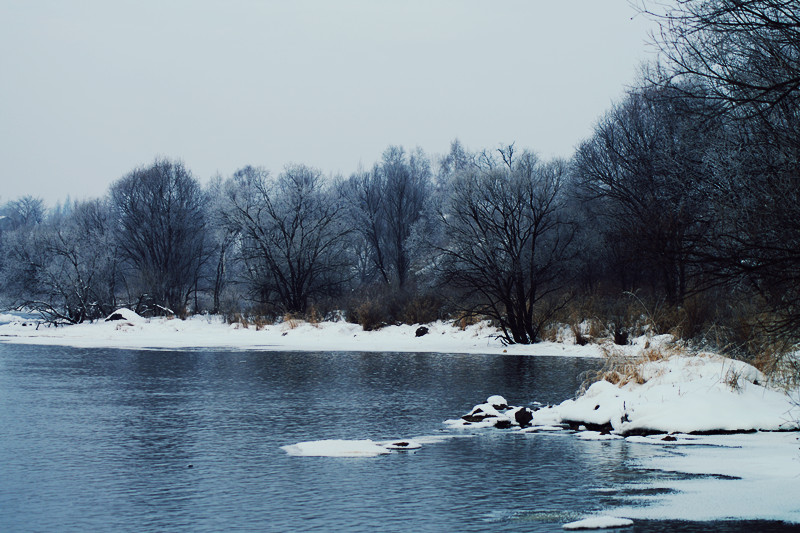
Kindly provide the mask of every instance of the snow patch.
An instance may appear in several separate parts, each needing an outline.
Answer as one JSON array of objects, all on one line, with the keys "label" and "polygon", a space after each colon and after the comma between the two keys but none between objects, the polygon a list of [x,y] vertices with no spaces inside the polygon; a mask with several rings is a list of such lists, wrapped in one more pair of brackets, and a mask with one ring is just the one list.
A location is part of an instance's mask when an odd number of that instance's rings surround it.
[{"label": "snow patch", "polygon": [[633,521],[629,519],[607,516],[600,516],[596,517],[592,517],[577,521],[568,523],[562,526],[564,530],[585,530],[608,529],[614,528],[629,527],[633,526]]},{"label": "snow patch", "polygon": [[628,383],[620,387],[605,381],[594,382],[578,399],[566,401],[554,408],[562,421],[574,426],[582,424],[590,428],[603,427],[622,435],[657,433],[698,433],[799,430],[800,411],[784,392],[768,388],[763,374],[747,363],[709,354],[700,354],[674,357],[642,364],[637,372],[643,383]]},{"label": "snow patch", "polygon": [[374,457],[390,453],[389,448],[371,440],[321,440],[317,441],[309,441],[281,447],[286,453],[292,456],[337,457]]}]

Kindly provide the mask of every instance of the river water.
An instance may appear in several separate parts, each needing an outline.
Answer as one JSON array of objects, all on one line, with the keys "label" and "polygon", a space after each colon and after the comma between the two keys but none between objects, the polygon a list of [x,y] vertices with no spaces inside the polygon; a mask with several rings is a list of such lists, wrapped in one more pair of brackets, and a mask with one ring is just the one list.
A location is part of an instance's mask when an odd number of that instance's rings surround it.
[{"label": "river water", "polygon": [[[297,353],[229,351],[146,351],[0,345],[0,531],[561,531],[561,524],[622,503],[635,494],[622,488],[625,483],[670,474],[638,471],[628,464],[648,448],[631,446],[622,441],[580,441],[567,434],[527,435],[495,430],[469,434],[444,429],[443,420],[460,416],[492,394],[503,394],[512,404],[557,403],[573,396],[586,372],[599,366],[595,360],[570,358],[394,353]],[[279,447],[308,440],[410,438],[427,435],[456,436],[414,451],[361,459],[289,456]],[[637,522],[636,531],[701,531],[710,524]],[[714,523],[714,530],[740,531],[781,529],[781,524]]]}]

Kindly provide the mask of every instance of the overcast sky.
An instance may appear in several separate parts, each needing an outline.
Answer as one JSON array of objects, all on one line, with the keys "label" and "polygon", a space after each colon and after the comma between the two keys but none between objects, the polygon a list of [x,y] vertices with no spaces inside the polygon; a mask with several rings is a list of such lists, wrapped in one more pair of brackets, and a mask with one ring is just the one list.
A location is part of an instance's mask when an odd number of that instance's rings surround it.
[{"label": "overcast sky", "polygon": [[203,183],[216,172],[226,176],[246,164],[260,165],[278,173],[287,163],[306,163],[329,173],[349,174],[360,165],[371,167],[388,145],[419,146],[431,155],[445,153],[456,137],[469,149],[491,148],[513,141],[546,157],[569,156],[604,111],[634,82],[640,64],[653,56],[646,42],[653,23],[635,13],[627,0],[335,0],[135,0],[0,0],[0,203],[31,193],[53,205],[69,195],[74,199],[101,197],[115,179],[161,155],[181,159]]}]

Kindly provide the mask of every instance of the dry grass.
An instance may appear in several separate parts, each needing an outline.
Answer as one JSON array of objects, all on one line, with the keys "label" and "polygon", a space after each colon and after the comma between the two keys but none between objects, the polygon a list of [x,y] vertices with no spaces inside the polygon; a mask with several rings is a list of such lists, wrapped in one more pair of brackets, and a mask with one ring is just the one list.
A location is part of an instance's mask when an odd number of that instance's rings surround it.
[{"label": "dry grass", "polygon": [[800,352],[797,345],[773,340],[772,342],[762,343],[752,364],[766,376],[770,384],[788,391],[800,388]]},{"label": "dry grass", "polygon": [[245,315],[237,312],[238,313],[233,313],[225,315],[225,319],[228,324],[239,324],[243,328],[247,329],[249,327],[249,323]]},{"label": "dry grass", "polygon": [[315,327],[319,327],[320,323],[324,321],[324,317],[322,313],[318,309],[315,305],[312,305],[307,312],[305,317],[305,321]]},{"label": "dry grass", "polygon": [[453,321],[453,325],[463,331],[468,327],[480,323],[485,318],[473,313],[467,313],[461,312]]},{"label": "dry grass", "polygon": [[252,321],[257,331],[262,330],[266,326],[270,324],[270,322],[264,315],[258,315],[254,317],[253,316]]},{"label": "dry grass", "polygon": [[684,346],[675,344],[654,346],[646,345],[642,351],[635,354],[631,354],[615,346],[606,344],[602,348],[605,360],[603,367],[597,371],[588,373],[585,377],[578,394],[583,394],[590,385],[598,381],[605,381],[618,386],[623,386],[629,384],[644,384],[647,380],[643,372],[643,366],[648,363],[665,360],[677,355],[685,355],[689,353]]}]

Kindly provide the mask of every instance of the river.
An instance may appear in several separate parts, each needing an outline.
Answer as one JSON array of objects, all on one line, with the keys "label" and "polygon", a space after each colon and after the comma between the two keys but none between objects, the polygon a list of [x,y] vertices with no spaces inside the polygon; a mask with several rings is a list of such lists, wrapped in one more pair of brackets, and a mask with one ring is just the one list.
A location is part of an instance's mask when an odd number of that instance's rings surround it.
[{"label": "river", "polygon": [[[625,483],[667,473],[637,471],[630,463],[645,447],[628,446],[624,441],[582,441],[565,434],[522,434],[496,430],[472,434],[444,429],[443,420],[459,416],[494,393],[504,395],[512,404],[555,403],[574,396],[585,372],[598,367],[592,359],[441,354],[252,352],[248,351],[148,351],[0,345],[0,531],[561,531],[561,524],[595,511],[610,509],[636,494],[624,488]],[[410,438],[429,435],[452,437],[414,451],[361,459],[289,456],[279,447],[308,440]],[[701,531],[710,524],[639,521],[636,531]],[[781,523],[714,523],[718,531],[783,530]]]}]

